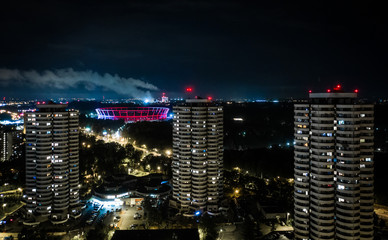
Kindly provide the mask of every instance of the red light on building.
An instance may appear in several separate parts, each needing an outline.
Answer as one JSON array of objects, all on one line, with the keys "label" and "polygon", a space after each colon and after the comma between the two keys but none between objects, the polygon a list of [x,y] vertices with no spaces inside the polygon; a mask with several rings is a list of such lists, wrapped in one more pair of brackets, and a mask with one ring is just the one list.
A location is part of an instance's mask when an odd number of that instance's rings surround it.
[{"label": "red light on building", "polygon": [[327,89],[327,92],[330,93],[332,91],[329,89]]},{"label": "red light on building", "polygon": [[188,88],[186,88],[186,92],[192,92],[194,90],[190,87]]},{"label": "red light on building", "polygon": [[207,99],[211,101],[212,99],[213,98],[209,96]]},{"label": "red light on building", "polygon": [[307,91],[310,93],[312,93],[312,90]]},{"label": "red light on building", "polygon": [[41,102],[37,102],[38,106],[40,103]]},{"label": "red light on building", "polygon": [[334,87],[335,92],[336,91],[340,91],[342,87],[341,86],[339,83],[336,87]]},{"label": "red light on building", "polygon": [[357,93],[360,91],[357,89],[355,89],[354,92]]}]

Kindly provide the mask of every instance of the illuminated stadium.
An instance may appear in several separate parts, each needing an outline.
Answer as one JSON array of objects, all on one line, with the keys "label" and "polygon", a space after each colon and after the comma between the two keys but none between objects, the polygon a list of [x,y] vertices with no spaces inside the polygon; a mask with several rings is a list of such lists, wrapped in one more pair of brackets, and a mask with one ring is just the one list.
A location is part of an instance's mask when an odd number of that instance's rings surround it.
[{"label": "illuminated stadium", "polygon": [[97,108],[96,110],[99,119],[106,119],[117,120],[122,119],[126,122],[150,121],[158,121],[167,119],[167,114],[170,108],[160,107],[109,107],[105,108]]}]

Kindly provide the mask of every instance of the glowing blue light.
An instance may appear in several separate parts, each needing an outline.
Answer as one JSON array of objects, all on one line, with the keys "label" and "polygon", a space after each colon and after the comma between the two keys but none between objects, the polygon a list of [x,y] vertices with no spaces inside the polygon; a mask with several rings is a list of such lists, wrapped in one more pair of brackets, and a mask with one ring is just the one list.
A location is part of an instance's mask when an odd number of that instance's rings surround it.
[{"label": "glowing blue light", "polygon": [[290,146],[290,144],[291,143],[287,142],[287,146]]},{"label": "glowing blue light", "polygon": [[278,100],[273,100],[273,103],[278,103],[280,101]]},{"label": "glowing blue light", "polygon": [[107,131],[105,129],[103,132],[103,135],[107,135]]},{"label": "glowing blue light", "polygon": [[145,99],[144,102],[145,103],[149,103],[151,101],[149,99]]},{"label": "glowing blue light", "polygon": [[200,211],[196,211],[195,214],[197,216],[199,216],[201,214]]}]

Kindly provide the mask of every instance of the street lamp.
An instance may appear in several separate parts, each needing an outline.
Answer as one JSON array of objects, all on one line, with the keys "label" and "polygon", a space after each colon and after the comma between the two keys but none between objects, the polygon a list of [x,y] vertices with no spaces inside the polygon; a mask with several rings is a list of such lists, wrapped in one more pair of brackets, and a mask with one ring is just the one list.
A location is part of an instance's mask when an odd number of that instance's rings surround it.
[{"label": "street lamp", "polygon": [[171,151],[170,150],[166,150],[165,152],[167,156],[170,156],[171,155]]},{"label": "street lamp", "polygon": [[3,205],[3,212],[5,212],[5,210],[4,210],[7,205],[5,202]]}]

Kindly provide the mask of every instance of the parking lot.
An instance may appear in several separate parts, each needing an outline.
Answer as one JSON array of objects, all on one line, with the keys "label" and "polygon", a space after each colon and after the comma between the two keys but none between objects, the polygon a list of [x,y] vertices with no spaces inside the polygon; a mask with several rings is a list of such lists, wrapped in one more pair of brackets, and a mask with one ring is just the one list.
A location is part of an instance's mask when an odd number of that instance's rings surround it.
[{"label": "parking lot", "polygon": [[[115,216],[119,216],[121,218],[120,219],[117,224],[117,227],[122,230],[141,229],[145,229],[144,211],[142,208],[138,207],[133,207],[125,206],[120,213],[115,213]],[[141,216],[136,219],[134,219],[134,217],[136,213],[140,215]]]},{"label": "parking lot", "polygon": [[112,228],[125,230],[138,229],[145,229],[144,210],[138,206],[134,207],[126,206],[121,206],[113,208],[109,207],[105,208],[98,204],[88,204],[86,209],[83,212],[81,223],[83,225],[87,228],[94,228],[97,223],[101,223]]}]

